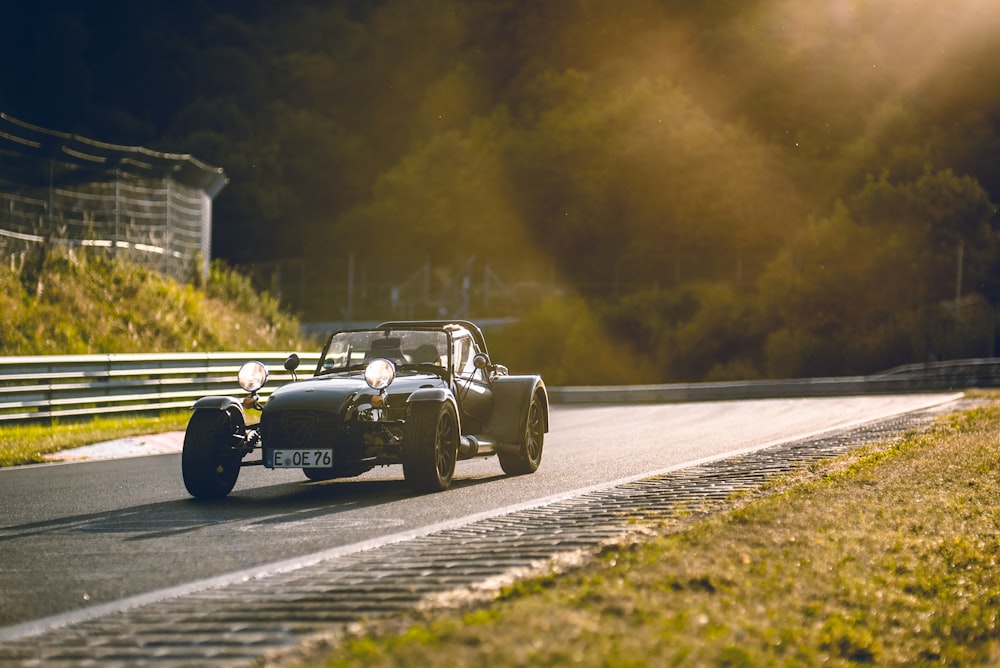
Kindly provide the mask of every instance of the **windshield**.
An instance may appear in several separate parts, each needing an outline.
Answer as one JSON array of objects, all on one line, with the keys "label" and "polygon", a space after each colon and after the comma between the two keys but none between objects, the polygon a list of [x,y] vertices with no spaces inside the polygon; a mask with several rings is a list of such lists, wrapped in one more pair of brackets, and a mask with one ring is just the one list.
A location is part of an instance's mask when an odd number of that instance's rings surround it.
[{"label": "windshield", "polygon": [[394,330],[347,331],[335,333],[330,339],[316,374],[358,366],[362,366],[372,359],[379,358],[388,359],[398,366],[424,364],[448,368],[449,341],[447,333],[442,331],[416,330]]}]

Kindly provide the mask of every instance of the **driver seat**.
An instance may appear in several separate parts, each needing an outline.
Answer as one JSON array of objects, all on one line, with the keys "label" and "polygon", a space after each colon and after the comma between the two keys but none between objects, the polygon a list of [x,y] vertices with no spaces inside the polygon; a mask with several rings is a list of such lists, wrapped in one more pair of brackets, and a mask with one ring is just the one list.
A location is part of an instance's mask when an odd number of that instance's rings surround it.
[{"label": "driver seat", "polygon": [[401,350],[401,340],[396,337],[374,339],[371,343],[370,348],[366,353],[365,360],[368,361],[377,358],[384,358],[396,363],[407,363],[407,360]]}]

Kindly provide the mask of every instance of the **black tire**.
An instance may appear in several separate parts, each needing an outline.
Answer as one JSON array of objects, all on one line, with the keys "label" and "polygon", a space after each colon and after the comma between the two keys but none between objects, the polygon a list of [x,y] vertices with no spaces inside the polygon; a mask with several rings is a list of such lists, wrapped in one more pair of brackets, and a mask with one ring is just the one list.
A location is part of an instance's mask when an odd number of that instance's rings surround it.
[{"label": "black tire", "polygon": [[185,486],[191,495],[200,499],[214,499],[226,497],[233,488],[239,475],[241,456],[231,449],[234,432],[233,416],[222,410],[198,410],[192,415],[186,430],[182,452],[182,472]]},{"label": "black tire", "polygon": [[450,402],[439,404],[419,403],[412,406],[406,427],[403,458],[404,478],[413,490],[419,492],[437,492],[445,490],[451,485],[455,469],[459,439],[456,411]]},{"label": "black tire", "polygon": [[524,438],[516,452],[498,452],[498,458],[504,472],[511,476],[530,474],[535,472],[540,465],[544,441],[545,428],[543,410],[541,402],[535,393],[529,402]]}]

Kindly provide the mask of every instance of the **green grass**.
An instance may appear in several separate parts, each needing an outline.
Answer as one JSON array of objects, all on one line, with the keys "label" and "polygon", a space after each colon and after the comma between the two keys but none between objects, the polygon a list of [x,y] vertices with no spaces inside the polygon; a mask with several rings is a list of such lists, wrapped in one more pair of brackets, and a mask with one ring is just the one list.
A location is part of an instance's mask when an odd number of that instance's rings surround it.
[{"label": "green grass", "polygon": [[[299,319],[283,311],[273,296],[255,291],[248,278],[219,263],[213,263],[208,278],[197,285],[184,284],[150,270],[104,254],[54,248],[46,255],[39,275],[33,274],[37,253],[0,265],[0,356],[265,350],[300,351],[317,349],[318,343],[301,335]],[[130,436],[184,429],[189,415],[185,410],[157,417],[103,417],[90,421],[63,421],[49,425],[0,423],[0,467],[40,462],[46,454],[73,447]]]},{"label": "green grass", "polygon": [[191,413],[187,411],[177,411],[155,416],[99,417],[89,421],[73,422],[55,422],[51,424],[0,424],[0,466],[10,466],[44,462],[44,455],[71,448],[127,437],[183,430]]},{"label": "green grass", "polygon": [[422,613],[386,622],[357,625],[346,637],[328,639],[328,647],[298,661],[307,666],[626,666],[999,665],[1000,656],[1000,403],[941,419],[932,429],[834,459],[734,500],[732,509],[679,531],[661,525],[653,539],[608,548],[581,569],[517,584],[502,591],[492,604]]},{"label": "green grass", "polygon": [[273,296],[254,291],[248,279],[216,262],[203,285],[183,284],[146,268],[100,254],[54,249],[46,257],[39,283],[24,284],[24,268],[0,265],[0,352],[2,356],[104,353],[275,350],[301,351],[315,349],[317,345],[301,336],[299,319],[283,312]]}]

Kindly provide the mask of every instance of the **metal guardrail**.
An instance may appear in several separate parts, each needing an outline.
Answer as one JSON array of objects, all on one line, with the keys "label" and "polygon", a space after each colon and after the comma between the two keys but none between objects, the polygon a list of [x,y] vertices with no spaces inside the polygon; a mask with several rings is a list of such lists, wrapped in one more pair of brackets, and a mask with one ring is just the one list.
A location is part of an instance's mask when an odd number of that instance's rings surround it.
[{"label": "metal guardrail", "polygon": [[[13,357],[0,358],[0,422],[77,418],[91,415],[165,411],[189,408],[198,397],[242,394],[236,378],[241,363],[253,359],[268,364],[272,379],[260,394],[264,395],[292,377],[282,366],[288,354],[272,352],[239,352],[235,353],[172,354],[125,354]],[[300,371],[310,375],[318,360],[318,354],[301,355]]]},{"label": "metal guardrail", "polygon": [[[11,422],[188,409],[200,396],[243,395],[235,379],[242,362],[254,359],[268,364],[272,378],[261,393],[263,397],[292,377],[283,367],[285,352],[237,352],[189,354],[123,354],[17,357],[0,358],[0,422]],[[862,394],[926,392],[1000,387],[1000,357],[908,365],[870,376],[629,386],[549,387],[550,401],[561,404],[590,403],[716,401],[721,400],[855,395]],[[318,354],[301,354],[301,374],[310,375],[318,361]]]},{"label": "metal guardrail", "polygon": [[617,387],[578,387],[550,388],[550,398],[553,403],[569,403],[674,402],[861,395],[950,391],[978,388],[1000,388],[1000,358],[994,357],[904,365],[878,374],[863,376],[720,382],[658,385],[640,385]]}]

